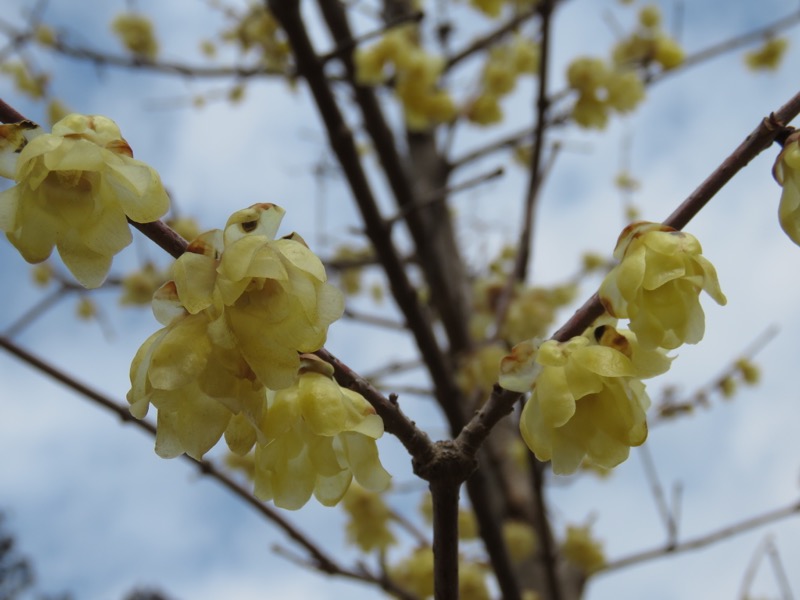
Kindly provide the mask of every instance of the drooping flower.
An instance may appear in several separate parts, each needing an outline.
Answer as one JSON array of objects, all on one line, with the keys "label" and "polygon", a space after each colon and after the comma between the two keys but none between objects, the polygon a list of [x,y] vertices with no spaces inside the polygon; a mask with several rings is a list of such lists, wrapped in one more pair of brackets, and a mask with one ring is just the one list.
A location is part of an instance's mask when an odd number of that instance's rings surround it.
[{"label": "drooping flower", "polygon": [[389,527],[391,519],[391,511],[379,493],[367,491],[358,484],[352,484],[344,496],[342,505],[347,512],[349,518],[346,528],[348,540],[358,546],[362,551],[367,552],[374,550],[385,550],[396,541]]},{"label": "drooping flower", "polygon": [[0,127],[0,175],[14,179],[18,184],[0,194],[0,228],[28,262],[37,263],[47,259],[55,246],[65,264],[80,283],[87,287],[97,287],[104,281],[114,255],[132,241],[127,219],[142,223],[155,221],[167,212],[169,201],[158,174],[149,166],[132,158],[133,153],[114,122],[105,117],[71,114],[55,124],[50,134],[27,122]]},{"label": "drooping flower", "polygon": [[275,204],[257,204],[232,214],[223,233],[217,230],[201,235],[176,262],[173,269],[178,296],[183,306],[192,314],[209,309],[223,314],[225,322],[243,355],[262,383],[271,389],[277,390],[293,385],[300,363],[297,352],[313,352],[322,347],[326,338],[328,326],[343,313],[343,298],[341,292],[326,282],[326,273],[320,260],[297,234],[276,240],[275,235],[285,211]]},{"label": "drooping flower", "polygon": [[620,332],[606,324],[592,330],[592,339],[585,335],[575,337],[563,343],[551,339],[538,346],[531,341],[518,344],[501,363],[500,385],[509,390],[521,392],[533,391],[521,414],[520,429],[523,439],[540,461],[552,460],[553,471],[558,474],[574,473],[585,457],[606,468],[614,467],[628,458],[630,447],[641,445],[647,437],[646,409],[651,403],[639,378],[653,376],[667,370],[670,360],[662,351],[640,348],[633,334]]},{"label": "drooping flower", "polygon": [[630,319],[630,328],[643,346],[673,349],[684,343],[695,344],[702,339],[705,328],[704,314],[699,301],[699,293],[704,290],[720,305],[726,304],[726,298],[720,289],[715,268],[701,253],[702,249],[698,241],[691,235],[660,224],[641,222],[627,226],[620,236],[613,255],[621,262],[605,277],[599,291],[600,299],[610,316]]},{"label": "drooping flower", "polygon": [[354,478],[364,488],[371,491],[382,491],[389,485],[390,476],[382,467],[375,442],[383,433],[383,422],[369,403],[358,393],[339,386],[325,371],[326,363],[308,358],[303,361],[304,367],[293,387],[268,393],[268,407],[260,422],[260,436],[255,453],[255,495],[264,500],[273,500],[276,506],[289,509],[297,509],[303,506],[313,494],[322,505],[331,506],[337,504],[345,494]]},{"label": "drooping flower", "polygon": [[591,526],[568,525],[566,535],[561,545],[561,553],[572,564],[580,568],[587,574],[591,574],[602,568],[606,562],[605,555],[603,551],[602,543],[591,535]]},{"label": "drooping flower", "polygon": [[776,180],[783,188],[779,206],[779,221],[784,231],[794,243],[800,245],[800,132],[795,132],[788,137],[781,152],[778,156],[773,168],[773,175]]},{"label": "drooping flower", "polygon": [[[232,451],[247,452],[255,441],[255,425],[260,419],[266,403],[265,390],[237,348],[222,320],[213,318],[209,311],[191,315],[180,305],[174,282],[167,282],[156,292],[153,302],[154,314],[165,327],[151,335],[142,345],[133,360],[130,371],[131,389],[127,395],[131,413],[138,419],[144,418],[151,403],[158,411],[155,451],[162,457],[171,458],[185,453],[199,460],[231,428],[238,428],[230,433],[237,441],[230,444]],[[241,443],[241,423],[233,418],[243,414],[251,424],[252,435],[249,445]]]}]

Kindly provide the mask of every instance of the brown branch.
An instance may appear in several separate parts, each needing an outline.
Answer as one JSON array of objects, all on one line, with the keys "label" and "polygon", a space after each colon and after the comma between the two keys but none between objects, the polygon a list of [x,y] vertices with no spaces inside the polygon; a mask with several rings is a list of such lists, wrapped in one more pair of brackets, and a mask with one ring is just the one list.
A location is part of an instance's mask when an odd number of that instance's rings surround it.
[{"label": "brown branch", "polygon": [[[754,158],[769,147],[774,140],[782,133],[784,129],[800,112],[800,92],[758,125],[745,139],[686,199],[676,210],[664,220],[664,224],[680,230],[742,169]],[[553,335],[554,340],[565,341],[576,335],[580,335],[603,311],[598,295],[594,294],[575,314],[566,324]]]},{"label": "brown branch", "polygon": [[[721,164],[663,223],[680,229],[707,204],[715,194],[755,157],[767,148],[783,131],[785,126],[800,113],[800,92],[767,118],[763,120],[756,128]],[[464,428],[455,441],[471,452],[476,451],[484,441],[493,426],[502,418],[511,412],[513,404],[523,396],[495,386],[489,399]],[[551,338],[564,341],[582,333],[604,310],[596,292],[584,304]]]},{"label": "brown branch", "polygon": [[649,77],[647,83],[655,83],[686,69],[703,63],[709,60],[764,39],[790,28],[800,22],[800,10],[795,12],[762,27],[716,44],[695,52],[685,58],[683,62],[675,69],[663,70]]},{"label": "brown branch", "polygon": [[521,12],[513,17],[507,22],[487,34],[476,39],[463,49],[447,59],[445,65],[445,71],[449,70],[453,67],[467,58],[490,47],[511,32],[519,28],[520,26],[539,12],[539,8],[536,6]]},{"label": "brown branch", "polygon": [[366,232],[386,272],[393,295],[404,315],[437,389],[437,397],[453,429],[458,430],[464,420],[458,400],[459,396],[448,361],[440,348],[433,330],[431,318],[420,301],[416,290],[409,280],[401,259],[391,239],[389,230],[379,212],[377,204],[363,168],[353,136],[344,119],[309,38],[300,14],[298,0],[270,0],[269,5],[273,14],[280,21],[293,49],[300,74],[308,83],[327,131],[329,142],[341,165],[363,218]]},{"label": "brown branch", "polygon": [[[290,538],[305,550],[313,560],[311,564],[320,571],[330,574],[340,575],[379,585],[385,588],[379,578],[358,573],[340,565],[277,511],[259,500],[246,488],[221,470],[208,460],[197,460],[183,453],[181,457],[195,465],[202,474],[210,477],[278,527]],[[133,425],[153,436],[156,434],[156,427],[147,421],[137,419],[131,415],[128,409],[79,381],[4,337],[0,335],[0,346],[30,366],[117,415],[122,421]],[[386,589],[397,595],[399,591]]]},{"label": "brown branch", "polygon": [[460,481],[451,481],[449,477],[444,479],[438,477],[431,479],[430,488],[432,498],[433,530],[434,582],[434,600],[458,600],[459,596],[458,575],[459,566],[458,561],[458,523],[459,493]]},{"label": "brown branch", "polygon": [[[452,231],[451,220],[444,202],[427,205],[426,210],[409,210],[405,216],[431,296],[431,303],[436,309],[447,334],[451,350],[459,351],[468,348],[471,343],[466,325],[467,315],[466,297],[461,287],[461,261]],[[425,172],[435,172],[436,180],[446,175],[444,170],[438,171],[439,156],[433,149],[436,140],[430,132],[408,132],[409,160],[405,160],[400,154],[397,143],[373,88],[358,83],[352,53],[340,57],[346,71],[346,78],[353,91],[355,103],[361,112],[364,128],[368,134],[397,205],[401,210],[416,205],[426,194],[416,177],[425,181]],[[454,436],[466,419],[460,410],[459,391],[455,384],[450,366],[442,352],[443,373],[431,373],[437,388],[437,398],[445,413]],[[341,2],[319,1],[318,5],[330,32],[337,44],[346,46],[353,38],[346,12]],[[426,150],[426,171],[414,172],[412,177],[405,163],[410,163],[413,170],[420,147]],[[435,187],[443,187],[438,180]]]},{"label": "brown branch", "polygon": [[629,556],[609,562],[596,572],[597,576],[647,561],[693,550],[699,549],[784,518],[800,513],[800,502],[794,502],[788,506],[770,511],[758,516],[750,518],[703,535],[675,544],[667,544],[653,549],[635,553]]}]

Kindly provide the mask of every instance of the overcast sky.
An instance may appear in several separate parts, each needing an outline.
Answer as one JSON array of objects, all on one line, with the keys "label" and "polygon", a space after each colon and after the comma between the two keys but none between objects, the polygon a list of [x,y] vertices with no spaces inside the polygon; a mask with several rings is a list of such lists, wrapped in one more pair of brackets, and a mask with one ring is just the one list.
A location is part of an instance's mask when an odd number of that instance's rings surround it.
[{"label": "overcast sky", "polygon": [[[280,532],[182,461],[157,458],[150,438],[2,352],[0,368],[0,507],[23,552],[34,559],[41,592],[72,592],[79,600],[116,599],[137,585],[153,585],[183,600],[374,597],[371,589],[313,574],[270,552],[274,544],[293,548]],[[777,147],[759,157],[688,226],[715,265],[729,302],[723,309],[704,297],[708,329],[702,345],[682,348],[670,372],[648,385],[653,399],[669,384],[687,393],[707,383],[770,325],[781,332],[757,358],[764,380],[757,388],[742,389],[731,403],[712,398],[712,408],[669,426],[654,427],[647,443],[664,486],[682,485],[679,534],[684,540],[798,500],[800,467],[799,402],[796,379],[800,317],[800,251],[779,230],[776,211],[781,191],[770,175]],[[114,118],[137,155],[158,170],[181,210],[196,216],[204,228],[222,227],[229,213],[258,201],[276,202],[288,210],[281,232],[299,231],[318,251],[330,250],[332,241],[358,240],[347,227],[359,224],[344,186],[337,178],[315,179],[311,171],[326,156],[325,137],[303,83],[291,94],[284,82],[253,82],[239,106],[214,101],[201,110],[189,108],[192,95],[225,87],[227,83],[106,69],[36,53],[29,54],[38,65],[53,69],[52,91],[75,111]],[[613,118],[606,132],[557,131],[565,147],[544,187],[534,250],[533,278],[540,283],[559,282],[575,272],[582,250],[610,252],[625,221],[613,179],[630,143],[629,168],[643,185],[634,198],[646,220],[661,220],[699,184],[762,119],[800,90],[800,35],[794,29],[784,66],[776,73],[747,73],[740,51],[669,78],[649,90],[647,103],[626,119]],[[599,577],[589,585],[588,599],[736,598],[755,550],[770,535],[779,551],[795,595],[800,588],[800,518],[764,527],[713,547]],[[122,403],[129,386],[128,367],[137,347],[158,326],[148,309],[118,311],[115,291],[94,291],[109,327],[75,321],[75,296],[66,298],[15,339],[20,344]],[[637,451],[605,482],[590,477],[555,482],[550,496],[556,530],[592,519],[610,560],[663,544],[666,535],[647,485]],[[506,177],[456,199],[465,253],[475,262],[512,235],[527,175],[501,153],[478,164],[465,177],[505,165]],[[683,2],[678,31],[689,53],[797,10],[795,0],[732,0]],[[555,16],[554,86],[561,87],[565,63],[578,54],[606,55],[614,35],[603,15],[610,10],[625,24],[634,17],[609,0],[570,0]],[[136,6],[154,17],[164,60],[200,64],[199,40],[220,32],[220,15],[196,0],[141,1]],[[346,324],[332,326],[327,348],[365,373],[387,360],[411,356],[408,337]],[[68,32],[76,43],[119,51],[107,24],[127,3],[49,1],[43,21]],[[0,332],[45,294],[31,284],[30,268],[5,241],[0,248],[5,285],[0,301]],[[312,503],[290,517],[348,562],[358,556],[343,545],[342,512]],[[162,252],[137,234],[134,244],[115,260],[114,273],[123,273],[147,258],[168,263]],[[399,485],[415,483],[397,443],[387,436],[380,442],[385,464]],[[439,417],[426,401],[407,395],[401,405],[436,436],[444,434]],[[0,95],[31,119],[44,122],[43,106],[22,96],[2,77]],[[531,99],[521,94],[506,102],[509,132],[529,121]],[[457,141],[465,150],[504,131],[463,128]],[[776,597],[778,588],[769,565],[762,565],[752,592]],[[2,19],[17,23],[27,0],[8,0]],[[417,494],[394,493],[389,500],[404,511],[416,502]],[[666,15],[677,14],[675,2],[660,2]]]}]

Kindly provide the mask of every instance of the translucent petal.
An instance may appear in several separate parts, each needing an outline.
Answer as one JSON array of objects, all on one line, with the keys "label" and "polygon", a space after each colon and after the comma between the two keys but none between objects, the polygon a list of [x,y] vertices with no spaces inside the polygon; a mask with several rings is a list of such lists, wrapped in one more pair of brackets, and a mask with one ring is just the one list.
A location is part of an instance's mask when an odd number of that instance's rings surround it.
[{"label": "translucent petal", "polygon": [[151,305],[153,313],[160,324],[164,325],[168,325],[177,319],[186,316],[187,312],[178,297],[177,290],[174,281],[168,281],[155,291]]},{"label": "translucent petal", "polygon": [[539,410],[539,415],[549,427],[556,427],[564,424],[572,417],[576,409],[576,398],[571,391],[563,368],[552,367],[543,369],[538,379],[534,393],[538,400]]},{"label": "translucent petal", "polygon": [[288,239],[282,239],[274,241],[274,246],[291,264],[314,277],[318,281],[322,282],[326,281],[326,275],[324,267],[321,261],[312,251],[302,244],[294,240]]},{"label": "translucent petal", "polygon": [[226,442],[231,452],[241,456],[246,455],[252,448],[256,442],[256,433],[252,424],[244,414],[232,415],[224,434]]},{"label": "translucent petal", "polygon": [[219,441],[228,425],[231,415],[230,411],[217,401],[198,392],[193,393],[189,401],[178,413],[175,426],[185,449],[186,454],[198,460]]},{"label": "translucent petal", "polygon": [[634,376],[635,371],[629,358],[619,351],[610,347],[598,346],[589,346],[575,350],[571,355],[572,362],[573,362],[590,371],[604,377],[626,377]]},{"label": "translucent petal", "polygon": [[383,467],[380,462],[376,442],[370,438],[358,433],[344,432],[338,436],[342,443],[343,448],[351,469],[356,480],[361,486],[370,491],[382,491],[388,488],[391,481],[391,476]]},{"label": "translucent petal", "polygon": [[20,194],[20,186],[14,186],[6,190],[0,192],[0,230],[7,232],[13,232],[18,226],[18,221]]},{"label": "translucent petal", "polygon": [[321,504],[329,507],[337,505],[341,500],[349,488],[352,481],[352,473],[348,470],[346,470],[331,476],[324,476],[318,475],[314,489],[314,495]]},{"label": "translucent petal", "polygon": [[206,367],[211,348],[211,343],[205,333],[207,321],[202,315],[185,317],[169,326],[166,333],[153,352],[150,365],[149,376],[151,384],[157,388],[167,390],[175,390],[193,382]]},{"label": "translucent petal", "polygon": [[172,268],[172,272],[178,297],[188,312],[195,314],[209,307],[213,302],[213,295],[215,283],[217,278],[216,263],[213,258],[191,252],[186,252],[177,259]]},{"label": "translucent petal", "polygon": [[347,412],[344,405],[344,399],[338,385],[331,379],[323,375],[315,373],[307,373],[300,376],[298,384],[300,391],[298,398],[300,402],[300,409],[306,424],[314,434],[326,436],[333,436],[344,430],[347,425]]},{"label": "translucent petal", "polygon": [[99,254],[113,256],[132,242],[132,236],[125,215],[116,203],[106,204],[100,211],[95,211],[91,219],[82,224],[76,233],[79,238],[87,248]]},{"label": "translucent petal", "polygon": [[274,504],[279,507],[291,510],[297,510],[306,504],[311,496],[316,482],[316,477],[312,465],[306,452],[301,452],[280,468],[273,471],[272,481],[274,497]]},{"label": "translucent petal", "polygon": [[104,282],[112,263],[112,256],[97,253],[91,250],[81,243],[76,232],[70,232],[57,241],[57,246],[61,259],[73,275],[86,288],[97,288]]},{"label": "translucent petal", "polygon": [[157,455],[163,458],[173,458],[178,456],[184,452],[184,449],[179,438],[177,430],[177,415],[163,411],[158,411],[157,420],[157,427],[155,445],[155,451]]}]

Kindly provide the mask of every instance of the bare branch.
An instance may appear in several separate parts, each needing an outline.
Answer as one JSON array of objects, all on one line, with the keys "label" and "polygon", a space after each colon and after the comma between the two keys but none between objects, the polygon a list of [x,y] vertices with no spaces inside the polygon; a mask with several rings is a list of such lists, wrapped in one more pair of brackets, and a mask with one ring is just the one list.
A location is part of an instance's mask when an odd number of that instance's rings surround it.
[{"label": "bare branch", "polygon": [[622,568],[659,558],[702,548],[756,528],[800,513],[800,502],[794,502],[788,506],[770,511],[758,516],[743,520],[739,522],[677,544],[667,544],[653,549],[635,553],[629,556],[609,562],[595,574],[599,575],[615,571]]}]

